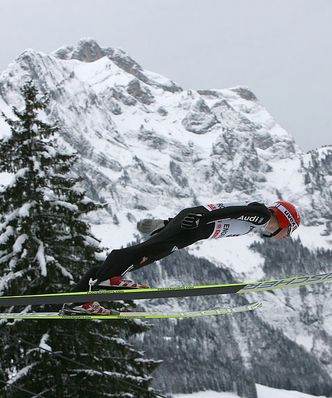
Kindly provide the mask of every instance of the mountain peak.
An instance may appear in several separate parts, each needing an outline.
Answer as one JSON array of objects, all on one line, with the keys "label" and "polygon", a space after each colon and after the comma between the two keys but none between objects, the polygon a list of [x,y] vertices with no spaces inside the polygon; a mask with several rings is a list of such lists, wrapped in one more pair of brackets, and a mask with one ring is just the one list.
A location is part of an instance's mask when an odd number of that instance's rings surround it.
[{"label": "mountain peak", "polygon": [[68,60],[75,59],[87,63],[91,63],[96,61],[103,57],[107,57],[121,69],[147,84],[155,86],[171,92],[181,92],[182,88],[172,81],[154,73],[148,73],[133,59],[124,51],[121,49],[109,47],[108,48],[104,48],[99,45],[96,40],[89,38],[84,38],[78,41],[77,46],[65,46],[60,48],[51,54],[53,56],[62,60]]},{"label": "mountain peak", "polygon": [[78,41],[77,46],[64,46],[53,52],[51,55],[64,60],[68,60],[75,59],[84,62],[88,63],[97,61],[101,58],[106,56],[112,60],[116,63],[120,63],[130,69],[143,70],[141,66],[137,63],[124,51],[120,49],[116,48],[104,48],[99,45],[95,39],[89,38],[83,38]]},{"label": "mountain peak", "polygon": [[55,51],[52,55],[64,60],[75,59],[79,60],[83,62],[93,62],[105,56],[105,52],[94,39],[90,38],[82,38],[75,47],[73,46],[65,46]]}]

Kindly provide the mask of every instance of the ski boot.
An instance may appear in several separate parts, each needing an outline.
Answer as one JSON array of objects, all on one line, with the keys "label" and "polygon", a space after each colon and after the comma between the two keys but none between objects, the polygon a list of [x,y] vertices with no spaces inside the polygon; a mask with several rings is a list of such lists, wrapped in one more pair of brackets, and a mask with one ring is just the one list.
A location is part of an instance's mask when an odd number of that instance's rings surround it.
[{"label": "ski boot", "polygon": [[94,302],[89,302],[82,304],[64,304],[62,308],[59,313],[61,315],[119,315],[119,312],[115,310],[106,309],[97,302],[93,301]]},{"label": "ski boot", "polygon": [[107,289],[105,290],[122,289],[141,289],[148,288],[150,287],[146,284],[139,284],[130,279],[126,279],[121,276],[115,276],[100,282],[97,287],[93,288],[93,281],[90,280],[90,287],[92,284],[92,289],[95,290],[100,290]]}]

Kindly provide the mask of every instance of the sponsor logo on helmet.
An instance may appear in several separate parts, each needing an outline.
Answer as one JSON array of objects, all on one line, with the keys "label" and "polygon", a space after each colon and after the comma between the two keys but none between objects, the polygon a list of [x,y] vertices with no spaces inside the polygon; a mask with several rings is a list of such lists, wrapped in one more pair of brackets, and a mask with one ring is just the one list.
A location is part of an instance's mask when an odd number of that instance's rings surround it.
[{"label": "sponsor logo on helmet", "polygon": [[276,207],[278,209],[285,215],[289,222],[292,230],[293,232],[298,226],[298,225],[291,213],[280,203],[276,202],[274,205],[274,207]]}]

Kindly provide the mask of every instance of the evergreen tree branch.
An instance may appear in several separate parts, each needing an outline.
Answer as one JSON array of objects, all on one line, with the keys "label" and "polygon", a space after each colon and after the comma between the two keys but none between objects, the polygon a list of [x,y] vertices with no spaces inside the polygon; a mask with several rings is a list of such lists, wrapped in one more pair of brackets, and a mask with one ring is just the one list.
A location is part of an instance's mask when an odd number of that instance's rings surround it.
[{"label": "evergreen tree branch", "polygon": [[[67,357],[62,354],[58,352],[54,352],[45,348],[40,346],[36,348],[36,345],[29,341],[21,337],[18,337],[10,336],[10,338],[15,340],[16,341],[21,341],[28,345],[28,346],[33,347],[38,350],[40,350],[48,353],[53,356],[59,357],[73,364],[77,365],[82,368],[98,373],[101,375],[108,377],[114,377],[118,378],[120,376],[116,376],[109,374],[109,372],[103,370],[92,368],[82,363]],[[130,387],[134,390],[146,393],[146,389],[140,387],[129,382],[123,379],[121,381],[129,387]],[[167,397],[158,393],[154,392],[153,391],[152,396],[163,398],[167,398]]]}]

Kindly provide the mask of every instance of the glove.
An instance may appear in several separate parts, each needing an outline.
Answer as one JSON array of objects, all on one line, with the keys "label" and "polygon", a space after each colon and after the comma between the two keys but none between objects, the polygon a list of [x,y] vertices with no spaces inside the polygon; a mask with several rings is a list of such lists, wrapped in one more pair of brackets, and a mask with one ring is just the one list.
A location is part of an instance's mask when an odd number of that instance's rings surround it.
[{"label": "glove", "polygon": [[189,213],[182,219],[181,224],[181,228],[184,229],[195,229],[202,225],[206,224],[206,215],[197,213]]}]

